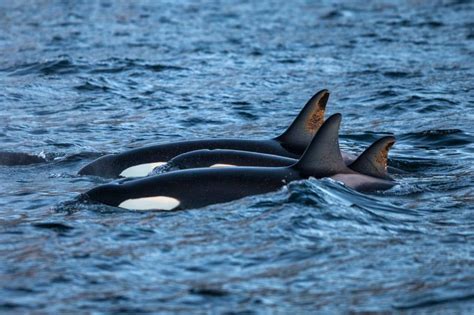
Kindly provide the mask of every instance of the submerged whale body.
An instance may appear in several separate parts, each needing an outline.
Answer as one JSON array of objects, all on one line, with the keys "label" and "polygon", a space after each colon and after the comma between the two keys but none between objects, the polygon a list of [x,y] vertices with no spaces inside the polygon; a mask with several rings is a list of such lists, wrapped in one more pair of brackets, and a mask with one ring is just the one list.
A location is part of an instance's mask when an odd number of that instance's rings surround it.
[{"label": "submerged whale body", "polygon": [[[108,178],[127,177],[140,177],[148,175],[155,167],[162,165],[176,156],[186,152],[204,149],[230,149],[257,152],[293,158],[299,158],[313,137],[324,121],[324,114],[329,95],[328,90],[321,90],[310,99],[296,118],[283,134],[273,139],[263,140],[229,139],[212,139],[185,141],[181,142],[161,144],[136,149],[117,154],[107,155],[96,160],[83,167],[79,172],[80,175],[94,175]],[[350,160],[350,156],[344,154],[345,159]]]},{"label": "submerged whale body", "polygon": [[46,162],[46,159],[36,155],[26,154],[28,153],[12,152],[0,151],[0,165],[11,166],[15,166],[35,164],[42,163]]},{"label": "submerged whale body", "polygon": [[394,142],[394,137],[385,137],[374,143],[354,162],[348,168],[345,164],[340,151],[338,139],[338,132],[341,119],[341,114],[334,114],[321,127],[300,159],[295,164],[288,167],[242,167],[195,169],[178,171],[125,182],[99,186],[85,193],[91,200],[113,206],[134,210],[172,210],[196,208],[218,203],[228,202],[251,195],[261,194],[274,191],[292,181],[313,177],[318,178],[331,177],[355,189],[363,191],[372,190],[381,190],[390,188],[396,184],[386,173],[386,165],[388,150]]}]

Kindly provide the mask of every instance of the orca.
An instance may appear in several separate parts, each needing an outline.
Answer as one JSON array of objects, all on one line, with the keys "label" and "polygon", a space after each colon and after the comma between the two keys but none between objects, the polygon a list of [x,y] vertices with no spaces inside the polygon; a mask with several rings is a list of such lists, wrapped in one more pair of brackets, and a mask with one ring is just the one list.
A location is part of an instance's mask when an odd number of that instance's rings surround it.
[{"label": "orca", "polygon": [[[109,178],[126,177],[131,178],[147,176],[155,167],[164,164],[177,155],[187,152],[202,149],[230,149],[257,152],[293,158],[299,158],[313,137],[324,121],[325,108],[330,95],[328,90],[320,90],[307,103],[285,132],[276,138],[265,140],[227,139],[213,139],[195,140],[161,144],[134,149],[117,154],[106,155],[86,165],[79,171],[79,175],[91,175]],[[343,152],[344,158],[348,161],[352,161],[353,157]]]},{"label": "orca", "polygon": [[46,162],[46,159],[42,157],[25,153],[18,152],[14,152],[0,151],[0,165],[11,166],[27,165],[34,164],[42,163]]},{"label": "orca", "polygon": [[[279,167],[290,166],[296,163],[297,159],[270,154],[238,150],[220,149],[202,149],[181,154],[173,158],[166,163],[155,168],[147,175],[150,176],[172,171],[196,168],[239,167],[251,166],[260,167]],[[403,170],[388,166],[389,173],[403,173]]]},{"label": "orca", "polygon": [[176,171],[158,175],[116,183],[99,186],[84,194],[92,201],[132,210],[178,210],[203,207],[208,205],[233,201],[247,196],[266,193],[277,190],[292,181],[301,180],[311,177],[317,178],[330,177],[342,182],[352,188],[363,191],[388,189],[396,184],[386,173],[388,150],[394,142],[394,137],[384,137],[372,145],[353,163],[354,169],[346,166],[339,148],[338,133],[341,120],[341,114],[334,114],[321,127],[302,156],[295,164],[285,167],[247,167],[201,168]]},{"label": "orca", "polygon": [[203,149],[187,152],[179,155],[173,158],[163,165],[156,167],[148,176],[159,174],[166,172],[180,170],[196,168],[204,168],[241,167],[249,166],[264,167],[278,167],[289,166],[296,163],[297,159],[277,155],[238,150],[220,149]]},{"label": "orca", "polygon": [[396,184],[393,178],[388,174],[388,170],[394,169],[392,170],[404,172],[398,169],[388,166],[388,155],[390,148],[395,144],[395,138],[392,136],[385,136],[376,141],[371,145],[354,161],[347,167],[354,172],[342,172],[331,177],[331,178],[341,182],[345,185],[360,192],[368,192],[378,190],[388,190]]}]

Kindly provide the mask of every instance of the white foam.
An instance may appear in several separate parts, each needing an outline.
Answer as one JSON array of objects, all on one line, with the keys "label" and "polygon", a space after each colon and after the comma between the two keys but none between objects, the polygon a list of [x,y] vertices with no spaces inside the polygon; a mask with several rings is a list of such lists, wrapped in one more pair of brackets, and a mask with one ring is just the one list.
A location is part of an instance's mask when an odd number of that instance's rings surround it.
[{"label": "white foam", "polygon": [[142,177],[147,176],[154,168],[166,164],[166,162],[155,162],[153,163],[147,163],[133,166],[126,169],[121,172],[119,176],[129,178]]},{"label": "white foam", "polygon": [[172,197],[164,196],[155,196],[153,197],[148,197],[132,199],[129,199],[121,203],[119,207],[131,210],[172,210],[179,206],[180,202],[179,200]]}]

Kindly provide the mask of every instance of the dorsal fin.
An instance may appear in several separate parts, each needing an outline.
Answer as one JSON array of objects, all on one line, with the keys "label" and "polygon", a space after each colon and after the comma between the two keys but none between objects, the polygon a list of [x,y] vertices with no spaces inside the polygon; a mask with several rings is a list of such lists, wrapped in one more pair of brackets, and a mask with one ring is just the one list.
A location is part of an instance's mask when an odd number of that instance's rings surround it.
[{"label": "dorsal fin", "polygon": [[276,139],[288,147],[298,149],[304,150],[311,141],[313,137],[324,122],[324,116],[327,102],[330,94],[328,90],[324,89],[316,93],[306,104],[292,123],[284,133],[278,137]]},{"label": "dorsal fin", "polygon": [[346,167],[340,151],[338,137],[339,137],[338,133],[342,117],[341,114],[335,114],[325,121],[298,162],[292,167],[304,172],[305,175],[318,178],[330,176],[340,173],[351,173],[352,171]]},{"label": "dorsal fin", "polygon": [[375,142],[362,153],[353,163],[349,165],[349,168],[353,170],[362,174],[378,178],[387,179],[391,179],[387,172],[387,164],[388,154],[389,150],[395,142],[395,138],[392,136],[387,136],[380,139]]}]

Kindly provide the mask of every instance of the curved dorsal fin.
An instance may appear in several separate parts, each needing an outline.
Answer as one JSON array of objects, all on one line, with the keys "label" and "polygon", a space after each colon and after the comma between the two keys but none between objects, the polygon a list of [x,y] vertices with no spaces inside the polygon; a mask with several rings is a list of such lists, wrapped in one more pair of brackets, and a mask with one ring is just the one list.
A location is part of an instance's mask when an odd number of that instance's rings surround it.
[{"label": "curved dorsal fin", "polygon": [[323,124],[326,105],[330,95],[328,90],[324,89],[316,93],[306,104],[288,128],[283,134],[276,138],[278,140],[290,147],[296,147],[304,150],[308,145],[315,134]]},{"label": "curved dorsal fin", "polygon": [[341,119],[342,118],[341,114],[335,114],[325,121],[298,162],[293,167],[303,172],[305,175],[319,178],[333,175],[339,173],[352,173],[346,166],[342,157],[339,146],[338,135]]},{"label": "curved dorsal fin", "polygon": [[395,142],[395,138],[392,136],[387,136],[380,139],[375,142],[364,151],[353,163],[349,165],[349,168],[353,170],[362,174],[378,178],[387,179],[391,179],[387,172],[387,164],[388,154],[389,150]]}]

